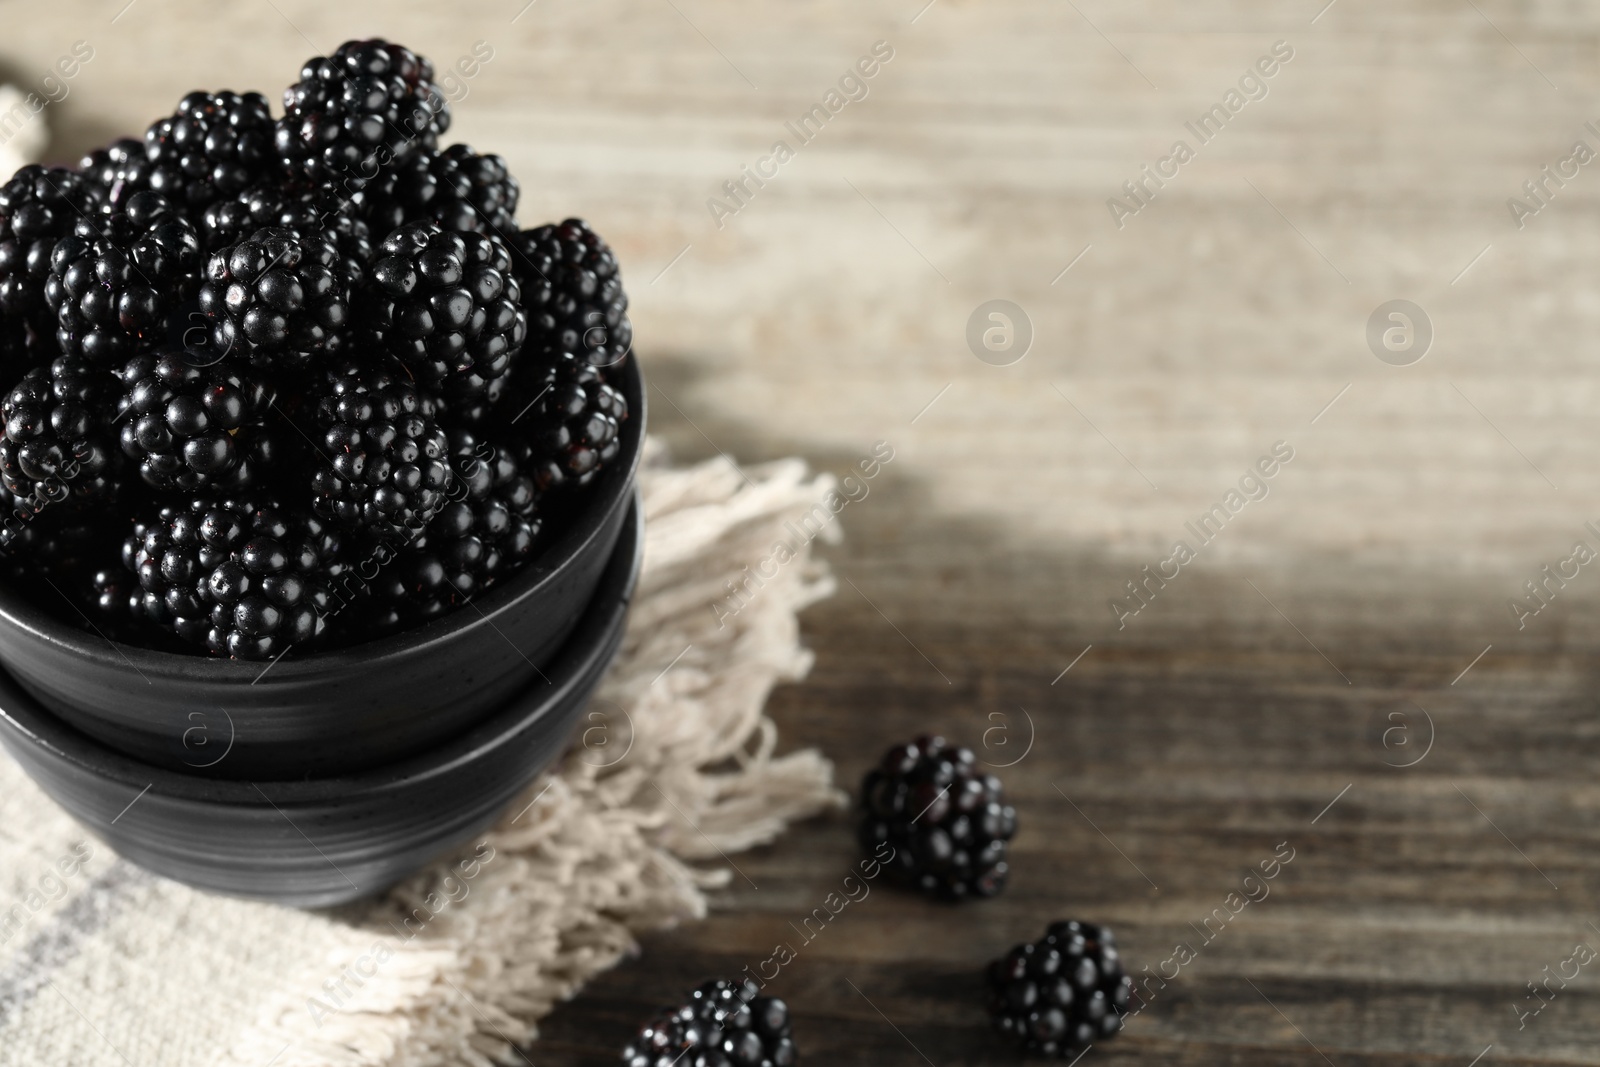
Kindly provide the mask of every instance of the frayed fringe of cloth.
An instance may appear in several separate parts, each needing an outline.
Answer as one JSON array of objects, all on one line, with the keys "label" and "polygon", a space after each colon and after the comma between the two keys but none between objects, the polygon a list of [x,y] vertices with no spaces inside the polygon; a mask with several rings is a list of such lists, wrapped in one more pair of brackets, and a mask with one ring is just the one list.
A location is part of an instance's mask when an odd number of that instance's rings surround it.
[{"label": "frayed fringe of cloth", "polygon": [[[343,909],[331,919],[328,953],[307,965],[299,981],[279,984],[223,1064],[256,1067],[272,1059],[276,1067],[427,1067],[522,1062],[514,1047],[534,1039],[539,1018],[632,950],[636,933],[705,916],[707,891],[730,880],[720,857],[775,840],[789,824],[841,803],[829,762],[813,749],[776,755],[777,731],[763,709],[773,686],[805,677],[813,658],[800,644],[797,612],[834,592],[834,580],[805,544],[731,612],[723,609],[745,566],[770,557],[775,543],[794,541],[785,527],[823,498],[833,481],[793,459],[742,469],[723,458],[675,470],[652,441],[641,476],[646,522],[644,564],[622,651],[592,704],[579,737],[558,766],[540,778],[474,850],[413,878],[380,900]],[[360,985],[328,978],[374,970]]]}]

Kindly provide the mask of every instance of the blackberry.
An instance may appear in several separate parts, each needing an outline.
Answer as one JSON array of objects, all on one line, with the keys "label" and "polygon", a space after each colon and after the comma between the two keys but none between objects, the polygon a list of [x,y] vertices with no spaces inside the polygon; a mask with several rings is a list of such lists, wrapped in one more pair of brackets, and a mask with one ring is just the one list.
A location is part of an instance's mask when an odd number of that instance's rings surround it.
[{"label": "blackberry", "polygon": [[331,57],[310,59],[300,71],[300,81],[284,92],[285,114],[276,124],[274,147],[292,173],[351,194],[363,188],[390,165],[419,149],[433,149],[451,122],[445,99],[433,83],[432,63],[401,46],[375,39],[345,42]]},{"label": "blackberry", "polygon": [[190,645],[238,659],[269,659],[320,634],[330,585],[343,571],[339,536],[316,517],[262,502],[203,496],[186,504],[166,507],[149,520],[138,524],[123,546],[124,564],[137,575],[142,592],[138,613]]},{"label": "blackberry", "polygon": [[137,463],[142,481],[160,491],[191,491],[208,487],[236,489],[254,484],[258,476],[286,457],[264,425],[273,397],[272,387],[259,375],[226,363],[197,368],[181,350],[138,355],[125,366],[121,376],[126,390],[117,406],[122,452]]},{"label": "blackberry", "polygon": [[996,1030],[1031,1054],[1063,1057],[1076,1056],[1096,1041],[1111,1037],[1121,1030],[1132,992],[1132,982],[1126,975],[1110,928],[1072,921],[1052,923],[1044,939],[1014,947],[1005,957],[990,963],[988,970],[989,1008]]},{"label": "blackberry", "polygon": [[105,215],[78,219],[72,233],[55,244],[44,292],[46,301],[57,314],[57,340],[63,354],[81,354],[102,366],[115,366],[130,357],[136,340],[162,336],[167,326],[167,315],[193,295],[199,280],[200,257],[195,228],[160,195],[142,190],[129,198],[124,208]]},{"label": "blackberry", "polygon": [[348,358],[328,371],[325,388],[315,401],[312,418],[326,463],[312,477],[313,505],[318,514],[383,539],[410,542],[420,535],[443,503],[451,479],[448,440],[434,417],[433,402],[384,362]]},{"label": "blackberry", "polygon": [[409,222],[432,223],[452,232],[485,232],[507,239],[516,232],[514,218],[520,195],[520,186],[499,155],[478,155],[468,145],[456,144],[439,153],[417,152],[368,187],[367,219],[378,232],[387,233]]},{"label": "blackberry", "polygon": [[232,198],[220,200],[207,207],[201,215],[199,229],[202,246],[208,253],[236,244],[262,228],[279,227],[303,231],[318,230],[331,233],[339,244],[344,258],[360,268],[354,275],[360,277],[371,255],[370,228],[360,213],[359,198],[340,197],[331,190],[316,188],[302,189],[284,186],[270,181],[256,185]]},{"label": "blackberry", "polygon": [[465,400],[485,396],[509,371],[527,336],[527,318],[520,306],[521,293],[506,245],[496,237],[479,233],[454,234],[432,224],[409,223],[392,232],[378,248],[365,301],[363,325],[384,349],[401,361],[420,382],[452,399]]},{"label": "blackberry", "polygon": [[597,367],[618,365],[632,348],[632,326],[626,314],[628,300],[622,286],[617,258],[608,245],[582,219],[570,218],[559,224],[548,224],[519,233],[513,240],[514,266],[519,276],[530,321],[530,335],[534,349],[548,357],[561,352],[575,352]]},{"label": "blackberry", "polygon": [[41,334],[54,331],[54,318],[44,299],[45,282],[50,268],[51,254],[58,240],[70,234],[81,217],[97,213],[101,195],[97,185],[81,175],[65,169],[32,165],[21,168],[0,190],[0,314],[5,318],[5,332],[14,335],[26,328]]},{"label": "blackberry", "polygon": [[124,206],[134,193],[150,190],[153,167],[148,158],[146,146],[142,141],[132,138],[121,138],[102,148],[91,151],[80,160],[79,170],[98,190],[102,201],[115,209]]},{"label": "blackberry", "polygon": [[979,772],[973,753],[967,748],[953,748],[936,735],[893,747],[863,780],[859,809],[859,837],[869,851],[887,841],[897,852],[889,870],[901,881],[928,893],[952,899],[994,896],[1003,889],[1009,870],[1005,852],[1016,827],[1015,809],[1004,803],[1000,779]]},{"label": "blackberry", "polygon": [[195,213],[219,198],[237,195],[264,174],[274,163],[274,123],[266,97],[258,93],[239,94],[228,91],[219,93],[193,92],[182,98],[174,114],[151,125],[145,135],[145,155],[151,167],[144,185],[168,198],[175,205]]},{"label": "blackberry", "polygon": [[0,479],[11,493],[35,501],[109,501],[119,488],[120,458],[115,449],[111,419],[119,386],[114,376],[77,357],[61,356],[49,364],[32,368],[0,402],[0,417],[4,423],[4,435],[0,439]]},{"label": "blackberry", "polygon": [[572,353],[560,353],[551,364],[526,368],[514,381],[501,407],[518,431],[521,443],[519,456],[542,492],[587,485],[618,455],[621,445],[621,425],[629,416],[627,402],[622,393],[602,380],[600,370]]},{"label": "blackberry", "polygon": [[348,278],[338,242],[330,231],[268,228],[211,255],[198,296],[199,309],[213,325],[213,342],[218,350],[303,368],[317,356],[339,352],[349,320]]},{"label": "blackberry", "polygon": [[754,981],[733,982],[718,980],[704,983],[692,992],[689,1004],[659,1012],[622,1052],[624,1067],[793,1067],[797,1062],[788,1009],[782,999],[760,996]]},{"label": "blackberry", "polygon": [[541,530],[537,489],[509,452],[459,429],[450,435],[454,478],[447,498],[421,536],[386,567],[373,585],[375,607],[370,623],[375,629],[390,630],[419,623],[465,603],[529,561]]}]

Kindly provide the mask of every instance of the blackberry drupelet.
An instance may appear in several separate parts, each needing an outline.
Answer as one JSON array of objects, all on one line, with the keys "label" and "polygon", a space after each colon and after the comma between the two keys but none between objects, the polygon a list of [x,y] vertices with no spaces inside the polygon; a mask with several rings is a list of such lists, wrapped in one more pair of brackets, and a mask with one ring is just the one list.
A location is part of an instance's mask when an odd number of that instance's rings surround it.
[{"label": "blackberry drupelet", "polygon": [[626,314],[628,303],[614,252],[582,219],[570,218],[559,224],[548,224],[519,233],[512,241],[514,266],[522,283],[524,302],[529,314],[531,349],[548,357],[560,352],[575,352],[594,365],[604,368],[621,362],[632,348],[632,325]]},{"label": "blackberry drupelet", "polygon": [[81,159],[79,169],[85,179],[91,181],[98,190],[102,201],[113,208],[123,207],[134,193],[150,190],[153,167],[148,158],[145,143],[135,138],[121,138],[102,148],[91,151]]},{"label": "blackberry drupelet", "polygon": [[191,491],[211,487],[238,489],[254,484],[261,475],[286,458],[274,435],[264,426],[274,394],[271,385],[260,375],[231,363],[197,367],[180,350],[138,355],[124,367],[121,377],[126,390],[117,407],[122,452],[137,463],[141,479],[152,488],[165,491]]},{"label": "blackberry drupelet", "polygon": [[94,572],[91,579],[92,594],[98,617],[120,625],[135,625],[144,621],[142,606],[143,592],[134,573],[125,566],[119,560]]},{"label": "blackberry drupelet", "polygon": [[78,357],[63,356],[31,370],[0,400],[0,415],[5,427],[0,442],[0,481],[16,496],[38,502],[48,500],[59,505],[64,500],[108,502],[120,488],[121,457],[115,449],[112,425],[118,382],[114,376]]},{"label": "blackberry drupelet", "polygon": [[383,348],[402,362],[422,385],[441,391],[450,401],[467,402],[487,395],[511,369],[527,335],[527,318],[520,305],[521,289],[511,268],[510,252],[499,238],[479,233],[456,234],[430,224],[410,223],[392,232],[377,249],[363,311],[363,326]]},{"label": "blackberry drupelet", "polygon": [[417,624],[467,602],[530,560],[541,528],[537,489],[508,450],[459,429],[451,434],[451,455],[454,477],[448,498],[418,540],[385,567],[373,584],[374,606],[371,624],[384,631]]},{"label": "blackberry drupelet", "polygon": [[468,145],[454,144],[442,152],[417,152],[372,183],[364,195],[370,200],[365,214],[375,231],[386,234],[410,222],[433,223],[448,231],[491,233],[508,240],[516,233],[514,217],[520,196],[520,186],[499,155],[478,155]]},{"label": "blackberry drupelet", "polygon": [[258,93],[196,92],[184,96],[173,115],[151,124],[145,135],[145,155],[151,167],[145,185],[182,209],[196,214],[214,200],[239,194],[277,163],[273,147],[274,123],[266,97]]},{"label": "blackberry drupelet", "polygon": [[97,213],[102,194],[96,184],[79,174],[65,169],[24,166],[0,190],[0,313],[5,319],[4,334],[18,336],[23,329],[46,335],[54,331],[54,318],[43,296],[56,241],[70,234],[80,218]]},{"label": "blackberry drupelet", "polygon": [[54,246],[44,297],[57,316],[57,340],[63,354],[81,354],[102,366],[116,366],[132,356],[136,340],[164,337],[169,313],[193,296],[199,282],[200,258],[194,227],[160,195],[145,191],[130,196],[124,209],[76,221],[73,232]]},{"label": "blackberry drupelet", "polygon": [[899,880],[928,893],[952,899],[994,896],[1003,889],[1009,869],[1006,859],[1007,844],[1017,828],[1015,810],[1004,803],[1001,782],[993,775],[982,774],[970,749],[952,747],[936,735],[893,747],[886,753],[879,767],[864,776],[859,807],[859,837],[869,851],[887,841],[897,852],[889,870]]},{"label": "blackberry drupelet", "polygon": [[433,149],[451,122],[446,100],[433,83],[432,63],[399,45],[375,39],[345,42],[330,58],[316,57],[303,66],[299,81],[284,93],[285,114],[276,124],[274,148],[291,173],[353,195],[399,160],[419,149]]},{"label": "blackberry drupelet", "polygon": [[500,409],[521,441],[519,457],[542,492],[586,486],[618,455],[621,445],[621,426],[629,416],[626,398],[618,390],[604,382],[600,370],[574,354],[560,352],[552,363],[527,366],[513,381]]},{"label": "blackberry drupelet", "polygon": [[325,386],[315,402],[312,419],[324,463],[312,476],[313,506],[319,515],[385,540],[407,543],[420,536],[443,502],[452,478],[447,437],[435,419],[433,401],[400,376],[398,367],[373,359],[344,359],[327,373]]},{"label": "blackberry drupelet", "polygon": [[704,983],[692,992],[689,1004],[659,1012],[623,1051],[622,1062],[626,1067],[790,1067],[798,1063],[788,1010],[782,999],[760,996],[754,981],[733,982],[718,980]]},{"label": "blackberry drupelet", "polygon": [[1120,1032],[1132,992],[1132,982],[1125,974],[1110,928],[1072,921],[1052,923],[1044,939],[1015,947],[1004,957],[991,963],[988,970],[989,1008],[996,1029],[1031,1054],[1065,1057],[1076,1056],[1091,1044]]},{"label": "blackberry drupelet", "polygon": [[317,518],[264,500],[259,502],[202,496],[186,504],[166,507],[148,521],[139,523],[123,547],[124,561],[136,574],[143,593],[138,613],[190,644],[237,659],[271,659],[292,645],[306,643],[322,632],[329,585],[343,571],[339,535]]},{"label": "blackberry drupelet", "polygon": [[329,231],[268,228],[211,255],[198,296],[199,309],[213,325],[213,343],[219,351],[302,369],[320,356],[336,354],[343,344],[349,320],[349,300],[345,263],[336,237]]}]

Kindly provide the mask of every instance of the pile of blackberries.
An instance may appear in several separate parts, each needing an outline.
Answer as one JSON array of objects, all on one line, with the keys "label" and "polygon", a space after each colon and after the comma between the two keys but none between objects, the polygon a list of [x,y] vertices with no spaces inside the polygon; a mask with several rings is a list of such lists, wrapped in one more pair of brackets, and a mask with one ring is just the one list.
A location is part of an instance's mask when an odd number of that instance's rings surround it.
[{"label": "pile of blackberries", "polygon": [[626,298],[612,249],[580,219],[517,231],[519,184],[500,157],[441,143],[451,117],[428,60],[397,44],[366,39],[306,62],[276,118],[262,93],[191,92],[145,133],[91,152],[76,169],[28,165],[0,189],[0,575],[64,617],[145,647],[261,660],[355,642],[451,611],[528,563],[599,472],[618,457],[629,404],[614,380],[632,345]]}]

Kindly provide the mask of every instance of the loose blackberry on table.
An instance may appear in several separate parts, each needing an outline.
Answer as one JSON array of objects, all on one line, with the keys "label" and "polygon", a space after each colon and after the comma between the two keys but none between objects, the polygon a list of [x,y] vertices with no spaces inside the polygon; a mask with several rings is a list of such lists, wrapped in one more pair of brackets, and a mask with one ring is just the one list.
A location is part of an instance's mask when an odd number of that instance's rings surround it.
[{"label": "loose blackberry on table", "polygon": [[632,327],[626,313],[628,302],[616,257],[608,244],[581,219],[570,218],[558,224],[548,224],[518,233],[512,241],[513,263],[521,282],[530,320],[530,348],[550,358],[561,352],[576,353],[597,367],[612,367],[626,358],[632,346]]},{"label": "loose blackberry on table", "polygon": [[103,366],[114,366],[131,357],[137,341],[164,338],[168,314],[194,295],[199,283],[200,257],[195,227],[162,196],[143,190],[129,198],[125,207],[103,215],[79,218],[71,234],[61,239],[54,248],[43,295],[57,317],[57,341],[63,354],[81,354]]},{"label": "loose blackberry on table", "polygon": [[123,453],[138,464],[139,476],[154,490],[188,491],[211,487],[238,489],[254,484],[259,476],[288,458],[273,431],[266,426],[274,389],[264,377],[230,363],[199,367],[190,362],[185,352],[171,350],[138,355],[122,369],[125,391],[119,403],[120,442]]},{"label": "loose blackberry on table", "polygon": [[1008,876],[1007,845],[1016,830],[1016,810],[1004,802],[1002,785],[996,775],[981,773],[971,749],[950,746],[942,737],[932,736],[892,747],[863,781],[858,808],[860,841],[870,852],[886,842],[896,851],[888,870],[901,882],[933,895],[951,899],[994,896],[1003,889]]},{"label": "loose blackberry on table", "polygon": [[511,270],[511,254],[499,238],[481,233],[453,233],[431,224],[409,223],[392,232],[376,250],[361,324],[375,342],[405,365],[421,384],[439,390],[446,398],[468,402],[484,395],[511,370],[527,335],[527,316],[520,306],[521,288]]},{"label": "loose blackberry on table", "polygon": [[778,998],[761,996],[754,981],[712,980],[694,989],[686,1005],[662,1010],[643,1027],[621,1055],[624,1067],[791,1067],[798,1062],[787,1005]]},{"label": "loose blackberry on table", "polygon": [[990,963],[988,971],[989,1011],[996,1030],[1028,1052],[1044,1056],[1073,1057],[1095,1042],[1114,1036],[1121,1030],[1134,987],[1126,975],[1110,928],[1076,921],[1053,923],[1041,940],[1017,946],[1003,957]]}]

